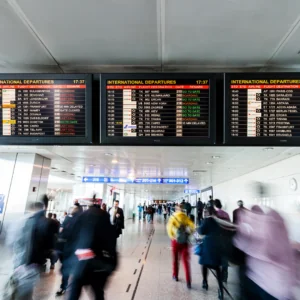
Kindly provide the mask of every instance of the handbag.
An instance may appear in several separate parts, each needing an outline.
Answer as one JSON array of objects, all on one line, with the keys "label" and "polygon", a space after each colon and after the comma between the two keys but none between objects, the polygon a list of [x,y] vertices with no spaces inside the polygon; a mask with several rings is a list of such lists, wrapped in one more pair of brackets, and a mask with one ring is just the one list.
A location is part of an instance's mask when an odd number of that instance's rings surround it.
[{"label": "handbag", "polygon": [[202,241],[198,243],[194,246],[194,254],[198,256],[201,256],[203,253],[203,241]]}]

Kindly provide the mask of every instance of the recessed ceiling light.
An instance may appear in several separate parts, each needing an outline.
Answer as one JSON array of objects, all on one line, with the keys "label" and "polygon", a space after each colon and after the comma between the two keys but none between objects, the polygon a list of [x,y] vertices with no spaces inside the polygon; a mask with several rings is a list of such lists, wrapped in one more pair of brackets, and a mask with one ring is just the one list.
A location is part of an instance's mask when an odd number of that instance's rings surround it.
[{"label": "recessed ceiling light", "polygon": [[272,147],[268,147],[263,149],[265,151],[270,151],[275,149]]},{"label": "recessed ceiling light", "polygon": [[113,154],[109,153],[105,153],[105,156],[113,156]]},{"label": "recessed ceiling light", "polygon": [[113,164],[117,164],[119,162],[115,159],[113,160],[112,161]]},{"label": "recessed ceiling light", "polygon": [[213,159],[219,159],[221,157],[219,156],[212,156]]},{"label": "recessed ceiling light", "polygon": [[206,162],[207,165],[212,165],[214,163],[210,162]]}]

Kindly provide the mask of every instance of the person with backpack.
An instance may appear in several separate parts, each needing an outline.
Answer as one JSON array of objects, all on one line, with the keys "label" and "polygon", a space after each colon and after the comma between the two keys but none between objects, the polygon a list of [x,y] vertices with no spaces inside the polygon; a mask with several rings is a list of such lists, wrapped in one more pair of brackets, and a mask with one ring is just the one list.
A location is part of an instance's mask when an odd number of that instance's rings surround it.
[{"label": "person with backpack", "polygon": [[195,228],[194,224],[188,216],[184,212],[184,206],[185,205],[181,204],[176,207],[176,211],[170,218],[167,225],[167,231],[169,236],[171,240],[173,260],[173,279],[178,282],[179,261],[179,257],[182,256],[185,271],[187,286],[190,290],[191,286],[190,261],[189,245],[188,244],[189,235],[194,232]]}]

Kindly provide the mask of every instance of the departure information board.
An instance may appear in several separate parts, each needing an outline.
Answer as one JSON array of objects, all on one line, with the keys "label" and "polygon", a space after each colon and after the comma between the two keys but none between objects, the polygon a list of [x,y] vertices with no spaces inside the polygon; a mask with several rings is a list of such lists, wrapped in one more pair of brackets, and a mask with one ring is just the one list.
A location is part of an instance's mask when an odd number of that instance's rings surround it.
[{"label": "departure information board", "polygon": [[296,143],[300,144],[300,75],[296,73],[292,74],[287,74],[281,73],[277,74],[269,73],[261,74],[230,74],[226,75],[226,93],[227,97],[225,106],[227,110],[226,122],[229,126],[227,133],[227,140],[252,144],[270,144],[274,145],[283,144]]},{"label": "departure information board", "polygon": [[57,142],[62,144],[75,142],[76,143],[89,143],[88,123],[87,117],[90,104],[88,98],[91,81],[89,75],[19,75],[11,75],[7,74],[0,77],[0,141],[4,140],[9,143],[42,143],[51,144]]},{"label": "departure information board", "polygon": [[106,140],[119,144],[134,143],[132,144],[156,143],[167,143],[171,140],[177,143],[184,143],[184,140],[188,141],[193,144],[199,144],[211,141],[211,109],[212,90],[211,86],[212,82],[211,76],[198,76],[187,74],[180,76],[164,74],[145,74],[141,75],[120,75],[115,77],[111,75],[102,76],[102,93],[104,91],[105,105],[104,109],[106,118],[104,135]]}]

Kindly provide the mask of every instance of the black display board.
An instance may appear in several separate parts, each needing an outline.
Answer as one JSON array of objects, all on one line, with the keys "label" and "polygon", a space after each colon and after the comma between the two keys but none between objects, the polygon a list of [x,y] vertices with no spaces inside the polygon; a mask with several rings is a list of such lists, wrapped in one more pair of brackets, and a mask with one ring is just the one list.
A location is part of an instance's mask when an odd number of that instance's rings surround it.
[{"label": "black display board", "polygon": [[92,94],[91,88],[92,82],[92,76],[85,74],[0,74],[0,144],[16,144],[20,145],[33,144],[58,145],[77,144],[89,144],[92,142],[91,121],[91,116]]},{"label": "black display board", "polygon": [[225,74],[225,114],[224,118],[225,138],[224,143],[234,145],[258,145],[271,146],[300,145],[300,73],[243,73],[239,74],[233,73],[231,74]]},{"label": "black display board", "polygon": [[211,145],[215,143],[215,74],[165,74],[101,74],[101,132],[100,143],[110,145]]}]

